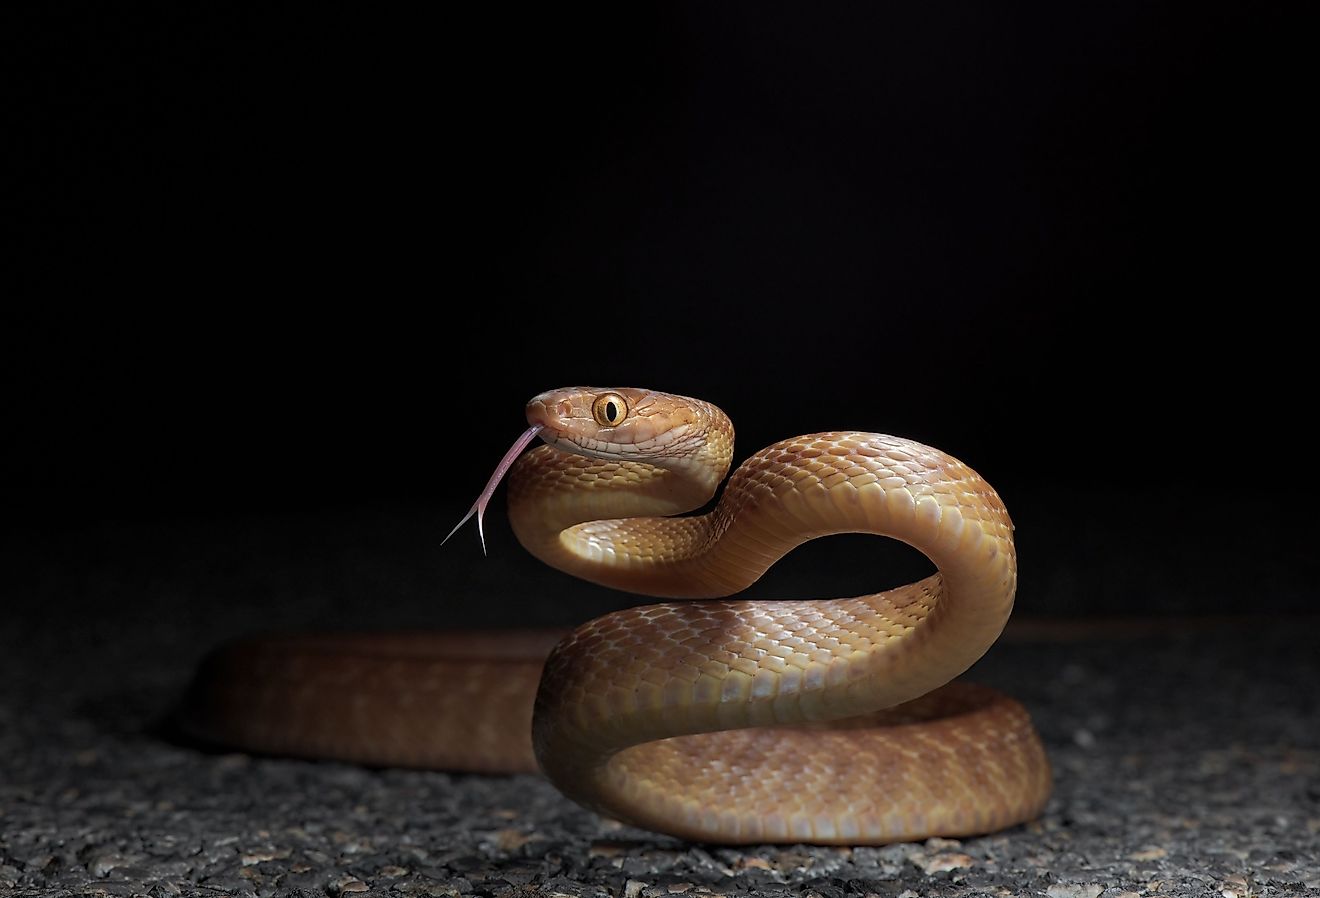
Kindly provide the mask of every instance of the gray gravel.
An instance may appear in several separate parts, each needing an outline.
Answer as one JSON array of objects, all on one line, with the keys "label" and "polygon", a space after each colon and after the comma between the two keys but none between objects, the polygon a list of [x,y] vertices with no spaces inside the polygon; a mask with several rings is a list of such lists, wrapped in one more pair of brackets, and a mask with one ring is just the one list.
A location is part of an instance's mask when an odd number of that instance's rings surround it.
[{"label": "gray gravel", "polygon": [[[206,645],[265,621],[326,616],[337,601],[310,572],[325,569],[323,554],[303,555],[266,536],[216,541],[231,525],[218,530],[82,537],[75,547],[22,549],[27,572],[12,588],[12,622],[0,638],[0,755],[0,894],[201,896],[381,894],[523,896],[817,895],[948,896],[1286,896],[1320,894],[1320,658],[1314,647],[1315,617],[1293,617],[1265,625],[1230,619],[1204,625],[1018,627],[972,673],[1025,699],[1043,732],[1055,767],[1056,793],[1041,821],[984,838],[850,849],[793,846],[730,849],[687,844],[614,824],[577,808],[536,777],[475,777],[212,753],[172,740],[160,724]],[[357,560],[322,577],[379,579],[398,558],[371,545],[407,545],[408,523],[374,520],[377,544],[348,528]],[[207,599],[244,579],[257,598],[224,605]],[[240,562],[256,544],[263,548],[260,575]],[[191,595],[201,610],[171,614]],[[276,612],[263,590],[287,593]]]}]

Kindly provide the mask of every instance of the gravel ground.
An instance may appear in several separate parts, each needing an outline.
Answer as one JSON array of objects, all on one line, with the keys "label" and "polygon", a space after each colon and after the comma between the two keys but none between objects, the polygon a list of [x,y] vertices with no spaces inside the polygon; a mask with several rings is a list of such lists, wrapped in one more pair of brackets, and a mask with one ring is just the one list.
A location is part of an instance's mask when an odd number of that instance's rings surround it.
[{"label": "gravel ground", "polygon": [[[172,739],[161,723],[201,652],[218,639],[273,620],[276,626],[336,603],[302,581],[324,560],[274,548],[266,539],[260,582],[288,597],[271,613],[268,594],[228,606],[208,604],[201,582],[220,592],[251,576],[250,543],[219,554],[195,549],[213,543],[204,531],[181,538],[97,537],[59,550],[11,549],[10,563],[29,562],[15,589],[11,623],[0,637],[0,754],[0,895],[146,895],[159,896],[387,894],[521,896],[817,895],[948,896],[1288,896],[1320,893],[1320,654],[1314,650],[1315,617],[1294,617],[1263,625],[1246,619],[1191,623],[1037,626],[1023,619],[972,672],[973,678],[1008,690],[1025,700],[1043,733],[1055,767],[1056,792],[1043,818],[1028,826],[981,838],[850,849],[791,846],[730,849],[688,844],[614,824],[577,808],[538,778],[457,776],[207,752]],[[396,559],[373,556],[369,541],[354,565],[377,575]],[[191,591],[200,594],[201,612],[170,614]],[[375,522],[381,546],[398,538]]]}]

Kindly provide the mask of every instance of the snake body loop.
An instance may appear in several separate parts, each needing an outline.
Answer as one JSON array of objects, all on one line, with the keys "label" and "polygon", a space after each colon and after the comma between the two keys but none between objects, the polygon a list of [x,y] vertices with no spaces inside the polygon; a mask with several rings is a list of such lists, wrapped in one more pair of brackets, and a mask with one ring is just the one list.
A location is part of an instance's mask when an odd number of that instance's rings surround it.
[{"label": "snake body loop", "polygon": [[[527,417],[546,444],[521,456],[511,470],[508,507],[517,538],[539,559],[579,577],[632,592],[673,599],[715,599],[745,588],[794,547],[816,537],[851,531],[902,539],[931,558],[938,572],[914,584],[867,596],[814,601],[675,601],[614,613],[582,625],[557,643],[541,670],[541,645],[520,653],[470,637],[445,645],[435,637],[378,637],[375,645],[313,640],[253,643],[218,654],[198,678],[184,720],[193,733],[269,751],[328,754],[355,760],[490,769],[483,733],[496,733],[488,745],[521,746],[499,764],[526,768],[529,748],[549,780],[577,802],[620,820],[686,838],[715,842],[873,843],[990,831],[1034,818],[1048,799],[1051,772],[1039,739],[1021,705],[986,688],[949,682],[976,661],[998,637],[1012,609],[1017,574],[1011,522],[996,492],[970,468],[939,450],[897,437],[850,431],[813,434],[778,442],[751,457],[734,472],[713,512],[672,518],[706,504],[730,466],[734,433],[726,415],[710,403],[648,391],[577,388],[540,394],[527,405]],[[336,737],[315,742],[317,703],[334,694],[334,685],[309,686],[326,655],[372,663],[382,683],[338,723]],[[246,677],[250,685],[240,708],[233,683]],[[533,738],[500,736],[501,727],[528,730]]]}]

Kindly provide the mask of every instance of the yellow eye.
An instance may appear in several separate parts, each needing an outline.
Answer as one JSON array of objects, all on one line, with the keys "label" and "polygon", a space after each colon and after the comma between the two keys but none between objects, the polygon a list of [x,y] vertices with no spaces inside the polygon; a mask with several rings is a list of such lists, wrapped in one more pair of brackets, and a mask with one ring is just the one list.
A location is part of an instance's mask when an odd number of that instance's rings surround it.
[{"label": "yellow eye", "polygon": [[604,393],[597,397],[593,403],[592,408],[593,417],[597,424],[603,427],[613,427],[619,425],[625,418],[628,412],[627,402],[623,397],[615,393]]}]

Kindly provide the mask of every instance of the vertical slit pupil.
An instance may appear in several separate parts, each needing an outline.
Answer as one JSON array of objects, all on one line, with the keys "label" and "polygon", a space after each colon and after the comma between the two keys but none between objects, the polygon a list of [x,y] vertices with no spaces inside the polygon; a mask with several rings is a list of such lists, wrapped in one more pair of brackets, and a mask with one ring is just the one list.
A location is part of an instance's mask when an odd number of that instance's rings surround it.
[{"label": "vertical slit pupil", "polygon": [[606,402],[606,419],[612,423],[616,421],[617,413],[617,405],[612,401]]}]

